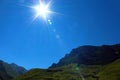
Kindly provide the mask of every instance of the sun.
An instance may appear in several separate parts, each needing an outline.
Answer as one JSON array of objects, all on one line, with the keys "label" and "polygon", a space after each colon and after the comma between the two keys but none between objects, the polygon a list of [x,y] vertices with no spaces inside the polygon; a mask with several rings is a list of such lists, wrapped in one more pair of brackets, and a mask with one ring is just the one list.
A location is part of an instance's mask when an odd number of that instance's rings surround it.
[{"label": "sun", "polygon": [[46,4],[40,0],[38,5],[33,6],[32,9],[34,9],[35,13],[35,19],[39,17],[41,17],[45,20],[47,20],[49,16],[52,12],[50,9],[50,2],[49,2]]}]

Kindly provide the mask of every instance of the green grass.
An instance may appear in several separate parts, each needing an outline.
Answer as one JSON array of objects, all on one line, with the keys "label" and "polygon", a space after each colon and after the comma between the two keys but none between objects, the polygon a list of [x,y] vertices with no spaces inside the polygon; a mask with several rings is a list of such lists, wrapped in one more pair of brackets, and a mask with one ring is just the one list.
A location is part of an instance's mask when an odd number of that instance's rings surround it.
[{"label": "green grass", "polygon": [[76,64],[71,64],[60,67],[49,69],[33,69],[24,74],[20,76],[13,80],[82,80],[80,75],[82,74],[82,75],[85,79],[86,80],[97,80],[98,77],[99,79],[100,80],[120,80],[120,59],[117,60],[109,64],[103,66],[99,65],[79,65],[79,66]]},{"label": "green grass", "polygon": [[105,66],[104,67],[102,71],[101,72],[100,71],[98,75],[100,78],[100,80],[120,80],[120,59],[117,60]]}]

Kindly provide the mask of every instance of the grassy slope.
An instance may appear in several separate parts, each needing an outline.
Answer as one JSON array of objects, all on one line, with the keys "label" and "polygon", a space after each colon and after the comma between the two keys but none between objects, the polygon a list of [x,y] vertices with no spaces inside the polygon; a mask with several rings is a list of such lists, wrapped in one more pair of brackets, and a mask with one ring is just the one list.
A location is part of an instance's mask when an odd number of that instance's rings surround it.
[{"label": "grassy slope", "polygon": [[98,80],[120,80],[120,59],[119,59],[115,61],[110,64],[109,64],[105,66],[104,67],[102,71],[98,73],[100,74],[97,75],[101,78]]},{"label": "grassy slope", "polygon": [[25,74],[20,76],[16,79],[14,80],[80,80],[78,73],[71,71],[73,70],[69,70],[55,69],[50,69],[46,70],[42,69],[34,69],[29,71]]},{"label": "grassy slope", "polygon": [[29,71],[23,75],[22,75],[15,79],[16,80],[82,80],[80,75],[82,75],[85,79],[86,80],[97,80],[98,77],[99,79],[100,80],[120,80],[120,59],[117,60],[111,63],[104,66],[96,65],[87,65],[89,66],[84,65],[80,65],[79,68],[76,64],[72,64],[56,68],[52,69],[46,69],[48,70],[42,69],[33,69]]}]

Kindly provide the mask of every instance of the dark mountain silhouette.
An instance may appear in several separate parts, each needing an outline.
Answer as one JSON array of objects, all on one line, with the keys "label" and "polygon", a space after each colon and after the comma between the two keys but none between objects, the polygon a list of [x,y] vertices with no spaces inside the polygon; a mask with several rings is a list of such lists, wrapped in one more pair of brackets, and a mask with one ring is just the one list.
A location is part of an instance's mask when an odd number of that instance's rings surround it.
[{"label": "dark mountain silhouette", "polygon": [[9,64],[1,60],[0,61],[0,80],[11,80],[16,77],[26,72],[27,70],[24,68],[13,63],[11,64]]},{"label": "dark mountain silhouette", "polygon": [[112,62],[113,61],[114,61],[119,58],[120,58],[120,44],[116,44],[118,45],[111,45],[95,46],[81,46],[77,48],[72,50],[70,53],[65,55],[66,56],[61,59],[60,60],[57,64],[54,63],[50,68],[63,66],[64,65],[76,63],[77,64],[93,65],[104,65]]}]

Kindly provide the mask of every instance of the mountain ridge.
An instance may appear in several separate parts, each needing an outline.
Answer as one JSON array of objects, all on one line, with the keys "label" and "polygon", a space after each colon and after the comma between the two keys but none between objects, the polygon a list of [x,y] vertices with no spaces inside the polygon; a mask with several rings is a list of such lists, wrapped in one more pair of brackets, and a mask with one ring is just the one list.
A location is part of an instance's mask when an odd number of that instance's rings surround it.
[{"label": "mountain ridge", "polygon": [[11,80],[16,77],[26,72],[27,70],[24,68],[15,64],[15,63],[10,64],[1,60],[0,61],[0,79],[3,80]]},{"label": "mountain ridge", "polygon": [[91,64],[96,65],[94,64],[99,65],[99,64],[103,65],[107,64],[119,58],[120,58],[120,44],[116,44],[114,45],[110,45],[94,46],[88,45],[77,47],[79,48],[72,49],[72,51],[68,54],[66,54],[63,58],[62,57],[58,63],[53,63],[51,67],[50,65],[50,68],[55,67],[57,67],[73,63],[82,64],[84,64],[93,65]]}]

